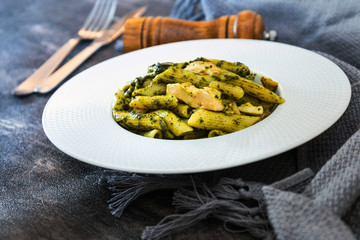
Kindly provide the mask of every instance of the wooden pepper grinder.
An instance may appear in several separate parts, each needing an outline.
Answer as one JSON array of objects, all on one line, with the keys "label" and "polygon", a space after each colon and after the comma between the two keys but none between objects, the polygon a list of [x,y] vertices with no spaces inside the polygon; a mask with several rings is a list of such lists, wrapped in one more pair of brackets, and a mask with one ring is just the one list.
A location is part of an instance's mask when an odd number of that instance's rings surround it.
[{"label": "wooden pepper grinder", "polygon": [[[128,52],[151,46],[178,41],[198,39],[221,38],[233,38],[256,39],[262,39],[266,38],[264,21],[260,15],[252,11],[247,10],[239,13],[237,15],[225,16],[219,18],[211,21],[189,21],[163,17],[149,17],[133,18],[129,19],[125,25],[125,29],[123,38],[124,52]],[[270,36],[270,38],[274,38],[276,36]],[[270,34],[274,35],[274,32]]]}]

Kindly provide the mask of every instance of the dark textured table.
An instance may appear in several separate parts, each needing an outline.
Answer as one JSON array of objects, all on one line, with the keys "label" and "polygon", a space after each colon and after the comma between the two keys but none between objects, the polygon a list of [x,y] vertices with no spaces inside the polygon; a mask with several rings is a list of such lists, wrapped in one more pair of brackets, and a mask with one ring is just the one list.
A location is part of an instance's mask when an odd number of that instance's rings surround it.
[{"label": "dark textured table", "polygon": [[[41,123],[42,111],[51,94],[16,97],[11,94],[12,90],[35,70],[54,52],[71,37],[75,36],[91,8],[94,1],[90,0],[77,1],[35,0],[3,0],[0,5],[0,192],[0,239],[139,239],[145,226],[157,224],[164,216],[174,212],[171,202],[171,191],[162,191],[149,194],[137,200],[128,207],[121,219],[115,218],[109,211],[107,201],[111,198],[110,192],[102,181],[105,169],[86,164],[69,157],[52,145],[45,135]],[[210,220],[174,236],[169,239],[231,239],[250,239],[242,235],[229,233],[224,230],[221,223]],[[165,0],[137,1],[123,0],[119,2],[116,15],[120,16],[128,11],[145,4],[149,7],[146,15],[168,15],[174,2]],[[78,68],[70,77],[106,59],[119,55],[120,53],[114,50],[115,42],[99,51]]]}]

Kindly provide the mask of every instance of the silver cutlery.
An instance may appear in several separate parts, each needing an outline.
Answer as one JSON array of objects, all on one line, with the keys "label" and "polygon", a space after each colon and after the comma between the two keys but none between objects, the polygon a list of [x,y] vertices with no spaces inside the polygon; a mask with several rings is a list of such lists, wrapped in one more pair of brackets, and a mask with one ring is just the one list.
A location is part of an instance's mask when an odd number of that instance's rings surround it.
[{"label": "silver cutlery", "polygon": [[43,93],[47,93],[51,91],[71,73],[83,62],[100,48],[110,43],[119,37],[123,33],[125,24],[128,19],[134,17],[139,17],[146,11],[146,7],[141,7],[125,15],[119,20],[111,26],[108,30],[104,32],[103,36],[94,40],[91,44],[80,52],[55,72],[45,79],[41,84],[34,88],[34,92]]},{"label": "silver cutlery", "polygon": [[12,91],[14,95],[27,95],[33,93],[35,87],[38,85],[47,77],[62,63],[65,58],[72,50],[81,40],[92,40],[101,37],[106,29],[108,29],[109,25],[114,18],[115,12],[117,5],[117,0],[97,0],[94,5],[91,11],[87,17],[83,25],[78,32],[78,36],[70,39],[61,47],[44,63],[29,77]]}]

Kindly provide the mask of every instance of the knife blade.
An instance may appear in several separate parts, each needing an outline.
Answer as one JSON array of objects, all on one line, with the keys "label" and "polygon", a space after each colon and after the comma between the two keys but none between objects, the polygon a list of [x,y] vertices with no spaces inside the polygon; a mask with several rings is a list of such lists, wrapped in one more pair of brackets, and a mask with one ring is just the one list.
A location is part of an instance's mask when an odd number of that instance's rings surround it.
[{"label": "knife blade", "polygon": [[124,31],[124,27],[127,19],[134,17],[139,17],[146,11],[146,7],[141,7],[131,12],[126,14],[119,20],[112,25],[108,30],[104,32],[103,36],[99,38],[94,40],[91,44],[76,55],[56,71],[52,74],[46,78],[38,85],[33,89],[33,92],[41,93],[44,94],[49,92],[52,90],[77,68],[87,59],[99,49],[104,46],[110,43],[119,37]]}]

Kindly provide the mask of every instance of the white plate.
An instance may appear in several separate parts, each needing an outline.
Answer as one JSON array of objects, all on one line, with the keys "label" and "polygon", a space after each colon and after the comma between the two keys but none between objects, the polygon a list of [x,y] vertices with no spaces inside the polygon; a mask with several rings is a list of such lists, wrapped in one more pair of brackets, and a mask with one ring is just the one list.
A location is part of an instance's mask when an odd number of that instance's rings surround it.
[{"label": "white plate", "polygon": [[[341,69],[331,61],[308,50],[284,44],[255,40],[224,39],[200,40],[180,42],[152,47],[116,57],[96,65],[77,75],[60,87],[49,100],[44,110],[42,119],[45,133],[53,144],[68,155],[87,163],[106,168],[141,173],[190,173],[222,169],[258,161],[281,153],[296,147],[314,138],[335,123],[345,110],[350,100],[351,92],[349,81]],[[131,133],[119,126],[112,118],[111,104],[115,91],[136,77],[145,75],[148,66],[154,63],[169,61],[178,62],[191,60],[201,56],[202,57],[244,62],[251,69],[271,77],[280,83],[280,92],[286,102],[278,107],[275,112],[263,121],[246,129],[223,136],[208,139],[186,140],[171,140],[151,139]]]}]

